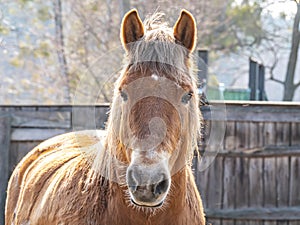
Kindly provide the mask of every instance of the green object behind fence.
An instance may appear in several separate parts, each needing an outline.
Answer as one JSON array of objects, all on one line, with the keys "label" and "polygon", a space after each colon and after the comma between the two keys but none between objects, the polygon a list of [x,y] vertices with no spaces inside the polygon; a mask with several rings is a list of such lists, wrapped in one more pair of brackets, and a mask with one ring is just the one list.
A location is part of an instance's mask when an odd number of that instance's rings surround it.
[{"label": "green object behind fence", "polygon": [[206,92],[208,100],[249,100],[250,98],[250,89],[243,89],[231,88],[227,88],[224,90],[221,89],[223,88],[209,87],[208,87]]},{"label": "green object behind fence", "polygon": [[224,94],[224,100],[249,100],[250,98],[250,89],[225,89]]}]

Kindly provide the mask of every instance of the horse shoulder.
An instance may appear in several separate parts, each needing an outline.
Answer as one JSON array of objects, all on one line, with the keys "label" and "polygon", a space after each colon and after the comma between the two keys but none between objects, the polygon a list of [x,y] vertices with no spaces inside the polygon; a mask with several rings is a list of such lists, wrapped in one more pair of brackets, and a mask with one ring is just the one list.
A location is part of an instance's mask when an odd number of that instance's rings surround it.
[{"label": "horse shoulder", "polygon": [[[85,205],[93,205],[93,199],[88,199],[95,197],[95,199],[105,202],[105,195],[95,190],[94,186],[106,191],[104,179],[100,176],[90,169],[90,165],[84,156],[82,149],[92,146],[100,140],[95,133],[86,131],[88,132],[75,132],[62,135],[52,138],[42,143],[32,150],[18,165],[14,171],[9,182],[6,210],[6,224],[16,224],[28,222],[38,224],[54,224],[62,219],[59,215],[64,216],[66,221],[71,219],[70,223],[76,223],[81,214],[87,214],[87,212],[82,212]],[[105,208],[105,203],[101,203],[100,207]]]}]

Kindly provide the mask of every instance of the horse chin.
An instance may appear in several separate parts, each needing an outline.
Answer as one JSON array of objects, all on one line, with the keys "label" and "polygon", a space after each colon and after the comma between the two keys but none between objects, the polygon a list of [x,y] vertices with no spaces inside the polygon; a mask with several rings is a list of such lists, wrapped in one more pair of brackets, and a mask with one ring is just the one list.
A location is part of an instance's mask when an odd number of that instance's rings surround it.
[{"label": "horse chin", "polygon": [[163,205],[164,201],[163,199],[160,203],[149,203],[141,202],[137,202],[133,199],[131,197],[131,202],[135,205],[141,207],[155,208],[159,208]]}]

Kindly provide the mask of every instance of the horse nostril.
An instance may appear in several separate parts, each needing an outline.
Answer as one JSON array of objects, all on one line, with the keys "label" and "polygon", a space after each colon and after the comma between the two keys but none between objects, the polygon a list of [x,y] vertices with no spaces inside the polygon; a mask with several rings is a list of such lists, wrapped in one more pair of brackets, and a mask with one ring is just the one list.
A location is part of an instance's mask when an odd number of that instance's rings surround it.
[{"label": "horse nostril", "polygon": [[137,190],[138,184],[136,180],[133,175],[133,171],[131,169],[129,172],[128,170],[127,178],[127,182],[129,189],[133,192],[135,192]]},{"label": "horse nostril", "polygon": [[168,187],[168,180],[163,180],[161,181],[155,185],[154,190],[154,194],[159,195],[167,191]]},{"label": "horse nostril", "polygon": [[132,185],[128,187],[130,188],[130,189],[133,193],[137,190],[138,186],[134,185]]}]

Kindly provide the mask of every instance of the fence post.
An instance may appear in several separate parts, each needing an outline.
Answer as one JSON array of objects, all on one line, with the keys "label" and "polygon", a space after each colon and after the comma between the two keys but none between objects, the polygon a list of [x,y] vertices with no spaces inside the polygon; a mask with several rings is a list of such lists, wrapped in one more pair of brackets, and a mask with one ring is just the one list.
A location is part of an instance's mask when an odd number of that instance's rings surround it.
[{"label": "fence post", "polygon": [[251,92],[250,93],[250,100],[257,100],[258,78],[258,65],[256,61],[254,59],[250,58],[249,61],[249,87]]},{"label": "fence post", "polygon": [[0,224],[4,224],[5,207],[6,195],[7,184],[9,177],[9,153],[10,139],[11,131],[10,133],[11,122],[11,118],[8,112],[5,108],[0,108]]},{"label": "fence post", "polygon": [[202,85],[206,83],[207,82],[208,64],[208,50],[204,49],[199,49],[198,51],[198,55],[199,59],[197,61],[198,74],[198,79],[199,85],[202,84]]},{"label": "fence post", "polygon": [[259,74],[258,78],[259,80],[258,84],[259,94],[259,100],[262,101],[266,100],[265,93],[265,69],[263,65],[261,63],[259,66]]}]

